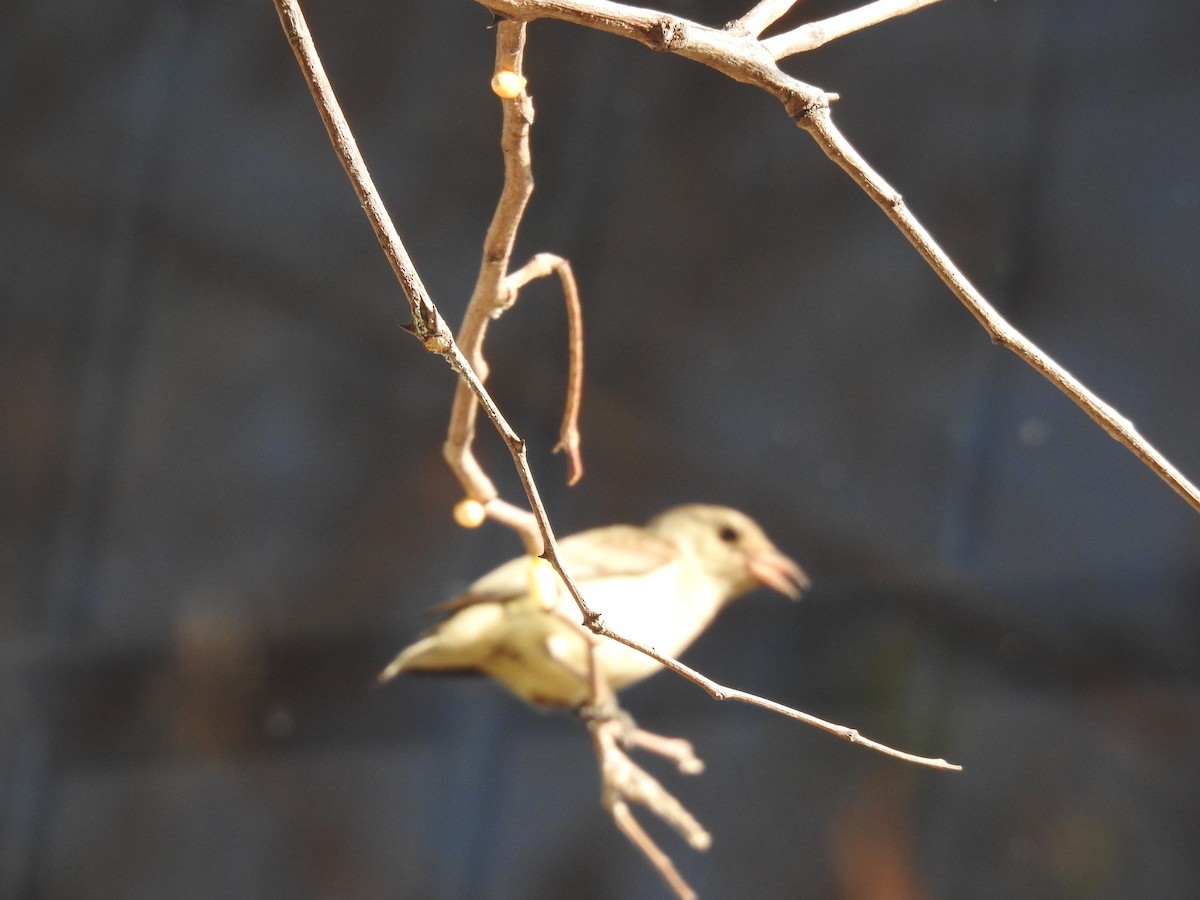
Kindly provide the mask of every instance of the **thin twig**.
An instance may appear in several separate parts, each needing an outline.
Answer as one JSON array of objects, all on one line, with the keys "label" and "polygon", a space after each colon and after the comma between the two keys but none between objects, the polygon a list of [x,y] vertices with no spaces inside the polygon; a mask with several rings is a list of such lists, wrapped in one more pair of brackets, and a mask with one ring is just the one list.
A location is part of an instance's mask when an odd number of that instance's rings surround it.
[{"label": "thin twig", "polygon": [[902,204],[898,195],[870,170],[856,151],[833,128],[827,108],[835,96],[782,73],[765,44],[752,36],[707,27],[676,16],[602,0],[476,0],[482,5],[503,17],[527,20],[550,18],[570,22],[639,41],[649,47],[695,60],[740,82],[754,85],[778,98],[798,125],[816,137],[823,150],[876,200],[911,243],[996,340],[1013,351],[1077,403],[1100,426],[1139,458],[1194,509],[1200,512],[1200,490],[1137,432],[1130,422],[1086,388],[1010,325],[984,300]]},{"label": "thin twig", "polygon": [[878,0],[858,8],[820,21],[806,24],[784,33],[763,40],[763,44],[775,59],[782,59],[795,54],[811,51],[833,40],[893,18],[913,12],[920,8],[940,1],[938,0]]},{"label": "thin twig", "polygon": [[[521,287],[532,279],[556,272],[562,283],[568,314],[570,358],[566,404],[559,444],[567,451],[569,464],[568,484],[575,484],[583,474],[579,448],[578,416],[582,385],[583,346],[581,309],[576,284],[567,261],[550,254],[540,254],[515,273],[508,271],[519,227],[534,187],[530,157],[529,133],[535,116],[531,98],[523,90],[515,96],[502,99],[501,145],[505,170],[502,192],[486,235],[480,269],[457,338],[471,364],[485,382],[489,371],[483,349],[489,323],[515,303]],[[473,448],[478,407],[474,393],[466,382],[456,388],[443,455],[468,496],[482,503],[488,516],[517,531],[530,553],[540,554],[542,542],[537,523],[522,511],[499,498],[497,489],[476,458]],[[498,23],[494,73],[509,73],[522,81],[526,28],[523,22],[505,21]]]},{"label": "thin twig", "polygon": [[[817,728],[846,741],[907,762],[941,770],[960,771],[963,767],[940,758],[924,757],[899,750],[865,737],[856,729],[834,723],[754,694],[725,686],[650,646],[612,630],[605,624],[602,615],[590,605],[574,583],[564,577],[564,584],[582,614],[582,626],[594,635],[611,639],[651,657],[670,670],[691,681],[718,701],[730,700],[756,706]],[[563,576],[563,567],[557,561],[557,544],[548,545],[543,557],[552,563],[556,572]],[[590,645],[589,669],[593,682],[591,694],[596,698],[600,694],[594,683],[597,672],[594,661],[595,645]]]},{"label": "thin twig", "polygon": [[705,690],[714,699],[720,701],[727,700],[746,703],[810,725],[849,742],[907,762],[942,770],[960,771],[962,766],[937,758],[923,757],[893,748],[868,738],[855,729],[840,725],[756,695],[722,685],[671,657],[661,653],[653,647],[628,638],[607,628],[598,616],[589,620],[585,618],[585,624],[595,632],[641,652]]},{"label": "thin twig", "polygon": [[567,260],[551,253],[541,253],[536,255],[524,266],[507,276],[505,285],[514,300],[521,287],[533,280],[555,274],[559,276],[566,307],[568,330],[568,374],[565,406],[559,434],[560,440],[553,451],[566,453],[569,467],[568,486],[574,486],[582,478],[583,470],[578,422],[582,398],[584,363],[584,351],[582,307],[572,268]]},{"label": "thin twig", "polygon": [[708,66],[737,81],[757,86],[777,97],[795,119],[811,105],[828,102],[829,97],[822,91],[782,72],[760,41],[750,35],[702,25],[674,15],[604,0],[475,0],[502,18],[526,21],[547,18],[569,22],[637,41],[654,50],[672,53]]},{"label": "thin twig", "polygon": [[[533,120],[532,100],[522,91],[518,96],[502,101],[503,119],[501,135],[505,172],[502,192],[484,241],[484,253],[474,289],[458,333],[458,340],[471,364],[485,382],[489,371],[482,347],[493,312],[507,301],[504,284],[519,224],[534,186],[529,161],[528,133]],[[444,450],[444,457],[468,496],[484,504],[487,514],[516,529],[531,552],[538,552],[540,543],[536,523],[517,513],[498,497],[498,491],[478,462],[472,450],[478,406],[475,394],[467,383],[461,381],[456,388]],[[525,36],[525,25],[514,22],[500,22],[497,29],[496,71],[506,70],[521,75]]]},{"label": "thin twig", "polygon": [[[277,12],[337,153],[406,296],[413,317],[409,329],[429,351],[441,355],[460,376],[445,454],[471,497],[484,504],[487,514],[520,532],[530,552],[543,557],[552,565],[581,611],[583,622],[590,631],[638,649],[701,686],[717,699],[735,699],[779,712],[901,759],[944,768],[957,768],[941,760],[930,760],[897,751],[861,737],[857,732],[746,693],[725,688],[676,661],[607,629],[562,564],[550,523],[528,464],[526,444],[511,427],[483,385],[487,370],[482,348],[488,321],[513,303],[513,293],[542,267],[559,273],[567,299],[571,333],[572,368],[562,438],[577,465],[578,378],[582,361],[580,316],[577,292],[568,266],[553,266],[548,258],[536,259],[510,279],[507,270],[517,229],[532,188],[528,150],[528,131],[533,117],[531,102],[523,90],[506,103],[503,143],[506,171],[505,187],[485,243],[484,261],[462,330],[465,353],[456,342],[425,289],[382,203],[329,83],[301,11],[294,0],[275,0]],[[684,807],[651,776],[631,761],[616,741],[616,730],[624,727],[614,700],[611,712],[591,728],[603,772],[605,802],[621,830],[641,849],[680,897],[695,896],[667,856],[649,838],[628,809],[627,800],[639,802],[676,827],[695,848],[705,849],[712,839]],[[531,507],[528,513],[502,500],[471,451],[476,411],[481,406],[509,450]],[[520,75],[525,35],[523,22],[500,22],[496,67]],[[686,772],[701,766],[689,747],[643,739],[638,743],[671,755]],[[781,97],[790,109],[806,109],[829,98],[805,85],[807,96],[788,84]],[[599,702],[609,695],[596,663],[594,641],[589,639],[589,682],[593,701]],[[724,58],[725,49],[719,43],[703,51]],[[758,67],[774,68],[759,56]],[[671,34],[660,35],[670,48]]]},{"label": "thin twig", "polygon": [[664,853],[642,828],[628,807],[630,802],[642,804],[675,829],[696,850],[707,850],[712,844],[711,834],[651,775],[635,763],[622,748],[624,723],[613,717],[590,722],[590,730],[602,778],[602,803],[610,812],[619,828],[655,867],[671,889],[681,898],[694,898],[695,894],[679,873],[668,855]]},{"label": "thin twig", "polygon": [[679,900],[696,900],[697,895],[680,873],[669,856],[663,852],[644,830],[633,815],[627,803],[618,799],[611,802],[609,809],[617,826],[642,854],[647,857]]},{"label": "thin twig", "polygon": [[447,355],[453,342],[449,330],[430,298],[378,194],[322,65],[303,14],[294,0],[275,0],[275,6],[287,38],[310,89],[337,155],[353,186],[388,261],[401,284],[410,307],[412,322],[408,328],[429,351]]},{"label": "thin twig", "polygon": [[1009,349],[1039,372],[1075,402],[1111,436],[1131,451],[1195,508],[1200,511],[1200,491],[1164,456],[1140,435],[1133,423],[1096,395],[1001,316],[970,282],[912,214],[900,195],[866,163],[833,123],[828,110],[816,110],[798,124],[812,135],[824,152],[845,171],[881,208],[952,292],[976,318],[996,343]]},{"label": "thin twig", "polygon": [[791,10],[801,0],[762,0],[758,4],[745,14],[725,26],[726,30],[739,31],[757,38],[767,29]]},{"label": "thin twig", "polygon": [[[621,708],[598,663],[597,650],[601,637],[555,609],[551,612],[582,636],[588,645],[586,678],[589,686],[589,701],[576,711],[586,722],[591,735],[600,775],[602,803],[611,813],[617,826],[657,870],[678,897],[686,898],[695,896],[670,859],[645,832],[629,810],[627,801],[637,802],[678,831],[694,849],[705,850],[711,846],[711,836],[679,800],[629,757],[626,747],[635,747],[656,753],[672,761],[684,774],[698,774],[705,768],[688,741],[647,732],[637,727],[630,716]],[[578,674],[566,659],[559,659],[569,672]]]},{"label": "thin twig", "polygon": [[[484,499],[489,514],[521,532],[531,553],[545,554],[573,595],[579,597],[578,588],[559,560],[555,538],[528,464],[525,443],[507,422],[457,343],[429,296],[377,192],[322,65],[303,14],[295,0],[274,0],[281,24],[307,82],[334,149],[349,178],[381,246],[404,291],[413,318],[407,329],[421,340],[425,349],[441,356],[457,372],[500,435],[512,457],[532,510],[528,512],[491,496]],[[479,477],[487,478],[476,466]]]},{"label": "thin twig", "polygon": [[683,837],[694,849],[702,851],[711,848],[712,838],[707,831],[656,779],[635,763],[621,747],[624,724],[615,718],[598,722],[592,729],[593,736],[604,749],[601,753],[602,766],[609,770],[605,772],[605,785],[616,791],[621,798],[636,802],[652,810]]},{"label": "thin twig", "polygon": [[[512,455],[533,510],[533,515],[494,497],[486,497],[489,515],[505,521],[524,535],[531,551],[541,552],[543,546],[553,546],[554,539],[527,463],[524,442],[510,426],[484,387],[472,364],[456,344],[450,331],[428,294],[380,198],[322,65],[304,16],[295,0],[275,0],[276,11],[325,125],[336,154],[348,176],[388,261],[401,284],[410,308],[412,322],[406,328],[421,341],[426,350],[440,355],[461,377],[460,388],[470,393],[484,409]],[[490,484],[477,463],[471,474]],[[552,559],[569,587],[573,583]]]},{"label": "thin twig", "polygon": [[[533,185],[529,136],[533,118],[532,100],[524,90],[523,62],[526,25],[518,22],[499,23],[493,85],[502,84],[502,77],[517,88],[503,93],[502,148],[505,166],[504,186],[486,237],[481,269],[458,336],[482,378],[487,372],[484,344],[488,325],[515,304],[522,288],[535,279],[558,274],[567,308],[569,351],[567,394],[558,448],[566,451],[570,467],[569,484],[575,484],[582,475],[578,421],[582,390],[583,360],[582,310],[572,269],[567,261],[550,253],[537,254],[517,271],[508,272],[513,246]],[[588,684],[589,725],[598,759],[605,803],[620,828],[682,899],[695,896],[667,856],[648,836],[629,810],[626,800],[640,802],[655,815],[678,829],[694,846],[707,847],[711,838],[677,799],[630,759],[621,744],[625,741],[665,754],[687,773],[703,768],[688,742],[649,734],[635,727],[619,705],[596,656],[602,637],[554,610],[586,643],[586,671],[580,672],[566,659],[558,658],[559,664]],[[469,496],[491,500],[484,510],[494,517],[509,508],[500,506],[493,484],[485,476],[473,452],[477,396],[460,384],[453,407],[444,454]],[[546,540],[546,555],[561,574],[552,540]],[[577,588],[570,586],[581,609],[587,609]],[[534,537],[518,527],[529,546]],[[536,493],[530,490],[531,503],[536,502]]]},{"label": "thin twig", "polygon": [[630,746],[656,754],[674,763],[682,774],[697,775],[704,771],[704,763],[695,753],[693,745],[685,739],[661,735],[635,726],[626,737],[626,743]]}]

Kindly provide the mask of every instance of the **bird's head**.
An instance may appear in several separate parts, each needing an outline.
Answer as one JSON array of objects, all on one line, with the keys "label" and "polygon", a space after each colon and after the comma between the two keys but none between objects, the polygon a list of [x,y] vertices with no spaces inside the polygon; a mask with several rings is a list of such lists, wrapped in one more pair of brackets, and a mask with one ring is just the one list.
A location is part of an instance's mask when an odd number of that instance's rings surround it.
[{"label": "bird's head", "polygon": [[728,507],[702,504],[690,504],[666,510],[647,523],[647,529],[674,543],[698,561],[713,576],[727,582],[729,586],[728,598],[732,599],[757,586],[769,587],[795,600],[809,584],[809,580],[798,564],[777,549],[759,525],[745,514]]}]

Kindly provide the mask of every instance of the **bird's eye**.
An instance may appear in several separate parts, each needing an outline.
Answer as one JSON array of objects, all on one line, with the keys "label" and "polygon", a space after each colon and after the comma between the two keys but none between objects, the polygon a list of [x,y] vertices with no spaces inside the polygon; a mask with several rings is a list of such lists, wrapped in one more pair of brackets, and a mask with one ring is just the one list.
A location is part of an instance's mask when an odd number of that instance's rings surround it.
[{"label": "bird's eye", "polygon": [[730,526],[722,526],[719,531],[718,534],[720,540],[726,543],[735,543],[739,538],[739,534],[737,530]]}]

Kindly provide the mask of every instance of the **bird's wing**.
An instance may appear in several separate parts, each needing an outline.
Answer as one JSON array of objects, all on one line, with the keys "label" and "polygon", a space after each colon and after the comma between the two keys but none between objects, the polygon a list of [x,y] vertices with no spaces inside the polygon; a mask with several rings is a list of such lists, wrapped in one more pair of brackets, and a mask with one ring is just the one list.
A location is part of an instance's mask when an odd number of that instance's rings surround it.
[{"label": "bird's wing", "polygon": [[[589,530],[566,538],[559,542],[560,557],[568,572],[581,586],[608,578],[627,578],[647,575],[675,561],[679,555],[678,549],[670,542],[642,528],[626,525],[616,525]],[[469,606],[489,602],[501,602],[527,596],[529,588],[529,556],[524,556],[507,562],[473,583],[463,595],[433,607],[431,613],[447,615]]]}]

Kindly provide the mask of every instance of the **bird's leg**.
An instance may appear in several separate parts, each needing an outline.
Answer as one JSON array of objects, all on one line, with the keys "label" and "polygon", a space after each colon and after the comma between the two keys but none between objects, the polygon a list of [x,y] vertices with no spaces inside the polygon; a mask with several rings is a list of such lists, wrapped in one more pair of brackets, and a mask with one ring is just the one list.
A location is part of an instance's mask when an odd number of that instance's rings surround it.
[{"label": "bird's leg", "polygon": [[[639,728],[632,716],[617,704],[615,695],[603,677],[597,664],[596,653],[600,638],[579,623],[554,609],[555,613],[587,642],[588,655],[587,678],[589,686],[589,701],[576,709],[577,716],[591,727],[593,723],[612,721],[619,723],[618,733],[622,747],[640,749],[657,754],[671,761],[685,774],[700,774],[704,769],[704,763],[696,756],[692,744],[684,739],[665,736]],[[566,647],[548,641],[546,650],[549,656],[573,674],[585,677],[567,657]]]},{"label": "bird's leg", "polygon": [[[650,750],[674,761],[682,772],[694,774],[703,770],[703,764],[695,755],[689,742],[646,732],[638,727],[629,713],[622,709],[598,664],[597,654],[600,638],[578,622],[554,609],[554,613],[581,636],[587,649],[587,672],[579,673],[588,683],[588,700],[575,710],[577,716],[587,725],[598,760],[602,784],[602,801],[620,830],[649,859],[679,899],[694,900],[696,894],[681,876],[668,855],[659,848],[633,816],[629,803],[639,803],[678,831],[693,848],[704,851],[711,843],[711,836],[679,801],[652,776],[630,759],[627,751],[635,747]],[[547,646],[547,651],[553,659],[573,672],[579,671],[566,657],[564,646]]]},{"label": "bird's leg", "polygon": [[639,730],[630,714],[618,705],[613,695],[606,700],[599,703],[583,703],[574,710],[576,717],[592,728],[605,723],[616,723],[616,727],[622,746],[629,746],[626,736]]},{"label": "bird's leg", "polygon": [[547,657],[570,675],[584,682],[589,680],[589,672],[587,668],[580,668],[570,657],[569,639],[561,635],[553,635],[544,642],[544,649]]},{"label": "bird's leg", "polygon": [[[581,717],[586,719],[607,717],[611,718],[618,714],[626,715],[616,702],[614,693],[603,676],[598,664],[597,653],[600,637],[589,630],[583,624],[560,611],[556,606],[551,611],[581,637],[585,642],[587,661],[586,672],[580,672],[566,657],[566,648],[560,646],[546,647],[550,656],[574,674],[585,680],[588,687],[588,700],[581,710]],[[590,710],[585,716],[582,712],[585,706]]]}]

